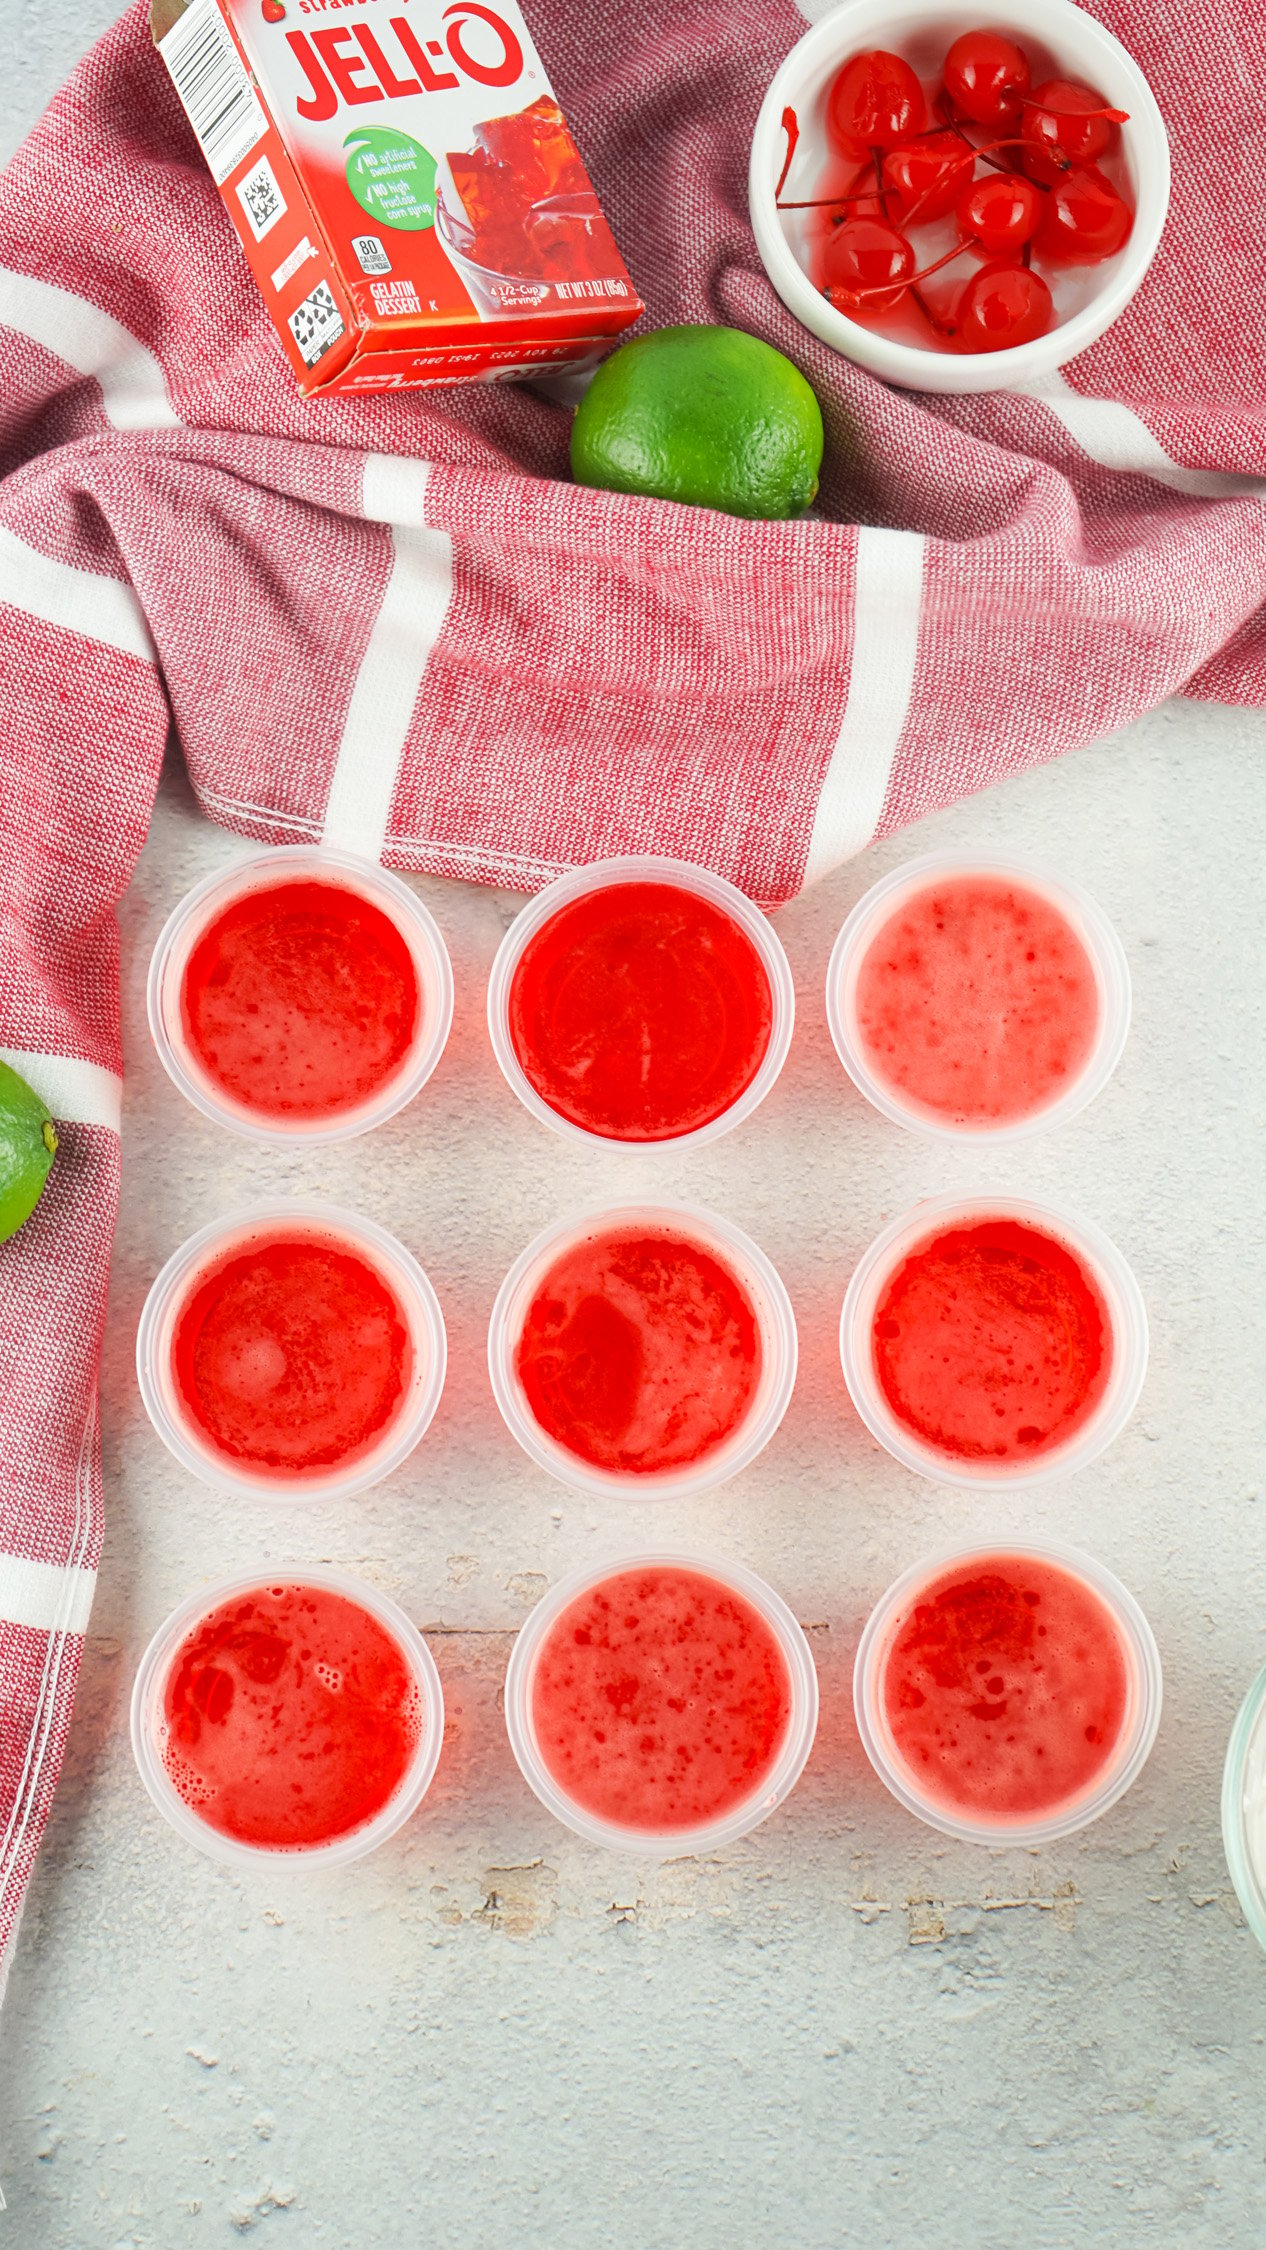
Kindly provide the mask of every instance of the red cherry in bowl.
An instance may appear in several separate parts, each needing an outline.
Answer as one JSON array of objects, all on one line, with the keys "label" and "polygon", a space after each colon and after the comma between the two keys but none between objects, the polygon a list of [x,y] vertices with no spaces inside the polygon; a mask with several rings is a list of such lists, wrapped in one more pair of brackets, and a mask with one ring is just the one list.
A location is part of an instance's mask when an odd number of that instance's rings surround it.
[{"label": "red cherry in bowl", "polygon": [[1080,82],[1053,78],[1036,87],[1024,103],[1022,134],[1027,145],[1022,158],[1026,172],[1035,180],[1051,186],[1071,164],[1085,163],[1103,152],[1114,138],[1118,124],[1128,120],[1128,113],[1108,106],[1100,93]]},{"label": "red cherry in bowl", "polygon": [[926,224],[948,215],[955,207],[965,182],[970,179],[976,154],[959,135],[948,130],[929,134],[888,151],[882,161],[882,183],[894,201],[901,225]]},{"label": "red cherry in bowl", "polygon": [[1021,48],[998,32],[983,29],[966,32],[952,43],[945,58],[943,82],[956,110],[976,123],[996,128],[1015,123],[1020,119],[1022,98],[1030,88],[1030,66]]},{"label": "red cherry in bowl", "polygon": [[977,240],[983,249],[993,258],[1018,250],[1034,236],[1042,217],[1045,198],[1033,183],[1019,174],[991,172],[969,183],[958,199],[955,212],[962,233]]},{"label": "red cherry in bowl", "polygon": [[854,316],[886,312],[896,307],[917,267],[914,252],[906,238],[888,222],[876,217],[860,216],[844,221],[830,237],[825,251],[824,274],[827,296],[836,309]]},{"label": "red cherry in bowl", "polygon": [[1067,266],[1096,264],[1116,254],[1124,245],[1132,231],[1133,215],[1123,198],[1095,166],[1076,167],[1061,176],[1048,192],[1034,242],[1035,250],[1049,263]]},{"label": "red cherry in bowl", "polygon": [[959,349],[971,354],[1012,349],[1046,334],[1054,320],[1052,295],[1042,276],[1019,264],[994,260],[979,268],[968,280],[955,305],[954,322]]},{"label": "red cherry in bowl", "polygon": [[923,128],[926,107],[921,86],[911,66],[901,57],[880,49],[853,56],[837,73],[827,98],[827,128],[832,141],[846,155],[862,156],[877,149],[884,152]]}]

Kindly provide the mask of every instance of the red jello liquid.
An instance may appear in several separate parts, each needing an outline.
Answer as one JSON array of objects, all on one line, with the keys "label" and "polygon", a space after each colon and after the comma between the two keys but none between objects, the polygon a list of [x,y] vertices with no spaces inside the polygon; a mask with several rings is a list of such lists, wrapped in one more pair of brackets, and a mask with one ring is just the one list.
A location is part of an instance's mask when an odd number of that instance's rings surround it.
[{"label": "red jello liquid", "polygon": [[229,1599],[197,1621],[175,1655],[162,1690],[163,1761],[168,1777],[191,1810],[217,1832],[247,1844],[283,1851],[325,1845],[366,1825],[387,1805],[404,1781],[422,1737],[422,1714],[415,1674],[398,1642],[366,1608],[325,1586],[270,1584]]},{"label": "red jello liquid", "polygon": [[542,1428],[569,1452],[606,1471],[648,1475],[697,1463],[721,1445],[744,1419],[760,1378],[762,1350],[757,1314],[739,1278],[705,1246],[669,1231],[630,1227],[597,1234],[567,1247],[549,1269],[531,1300],[516,1350],[515,1367],[532,1413]]},{"label": "red jello liquid", "polygon": [[210,1080],[233,1101],[270,1120],[306,1122],[335,1117],[367,1102],[398,1073],[416,1038],[423,1003],[411,950],[395,924],[376,904],[336,881],[299,878],[252,890],[225,908],[204,931],[188,958],[181,989],[182,1026],[191,1054]]},{"label": "red jello liquid", "polygon": [[949,1571],[923,1591],[889,1647],[881,1682],[882,1704],[894,1744],[916,1790],[951,1813],[1000,1821],[1056,1811],[1088,1790],[1109,1765],[1122,1735],[1129,1693],[1129,1667],[1118,1629],[1105,1603],[1084,1580],[1052,1563],[1003,1553]]},{"label": "red jello liquid", "polygon": [[944,1227],[908,1251],[880,1291],[872,1327],[874,1369],[884,1397],[897,1420],[924,1442],[958,1461],[1010,1462],[1039,1456],[1067,1442],[1094,1413],[1106,1388],[1114,1354],[1110,1315],[1096,1278],[1065,1244],[1031,1224],[1003,1217]]},{"label": "red jello liquid", "polygon": [[748,1799],[769,1773],[781,1748],[790,1718],[791,1684],[785,1659],[770,1625],[741,1594],[702,1573],[678,1566],[660,1565],[615,1574],[576,1598],[547,1632],[535,1667],[531,1692],[532,1720],[542,1760],[557,1785],[586,1812],[623,1827],[651,1831],[685,1830],[718,1820]]},{"label": "red jello liquid", "polygon": [[750,1085],[768,1051],[774,1002],[766,969],[746,933],[722,909],[673,885],[633,881],[603,888],[560,908],[527,944],[513,976],[509,999],[509,1031],[519,1063],[536,1092],[556,1112],[595,1135],[629,1141],[657,1141],[696,1130],[724,1113]]},{"label": "red jello liquid", "polygon": [[1101,1006],[1093,963],[1081,938],[1055,903],[1026,886],[987,874],[945,876],[905,901],[872,939],[860,966],[855,997],[857,1032],[865,1062],[894,1096],[940,1122],[970,1126],[996,1126],[1024,1119],[1056,1102],[1085,1068],[1098,1034]]},{"label": "red jello liquid", "polygon": [[194,1284],[176,1318],[172,1348],[174,1382],[182,1412],[206,1444],[235,1464],[289,1478],[351,1465],[378,1443],[402,1404],[413,1370],[413,1348],[403,1308],[376,1268],[344,1238],[279,1228],[217,1258]]}]

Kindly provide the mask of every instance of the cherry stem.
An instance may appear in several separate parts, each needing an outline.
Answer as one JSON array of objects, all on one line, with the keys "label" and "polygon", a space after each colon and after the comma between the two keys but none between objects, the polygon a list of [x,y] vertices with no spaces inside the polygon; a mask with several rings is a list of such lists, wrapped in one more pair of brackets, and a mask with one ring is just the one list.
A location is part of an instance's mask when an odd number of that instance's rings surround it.
[{"label": "cherry stem", "polygon": [[876,191],[872,189],[858,192],[849,191],[836,196],[806,201],[778,201],[775,208],[782,210],[837,208],[847,204],[877,201]]},{"label": "cherry stem", "polygon": [[1101,118],[1120,124],[1129,121],[1130,113],[1107,106],[1086,111],[1066,109],[1039,101],[1032,95],[1022,96],[1022,106],[1035,109],[1054,118],[1072,121]]},{"label": "cherry stem", "polygon": [[915,290],[917,285],[962,255],[964,251],[977,247],[973,240],[967,239],[962,241],[927,267],[904,282],[894,281],[875,284],[862,288],[843,290],[840,293],[857,302],[865,298],[888,295],[908,289]]},{"label": "cherry stem", "polygon": [[944,336],[952,337],[957,334],[956,323],[941,318],[930,305],[917,284],[912,282],[909,286],[910,292],[919,308],[934,331]]},{"label": "cherry stem", "polygon": [[787,136],[787,151],[785,161],[775,189],[775,199],[779,197],[791,168],[799,138],[799,127],[794,109],[789,106],[784,108],[781,121],[782,128]]}]

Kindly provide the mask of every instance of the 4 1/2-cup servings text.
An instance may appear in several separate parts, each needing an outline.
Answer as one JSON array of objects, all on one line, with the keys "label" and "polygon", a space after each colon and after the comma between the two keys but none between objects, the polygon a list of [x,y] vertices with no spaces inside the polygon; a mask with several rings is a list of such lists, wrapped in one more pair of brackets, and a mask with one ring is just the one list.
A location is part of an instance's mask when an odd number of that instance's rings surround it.
[{"label": "4 1/2-cup servings text", "polygon": [[190,0],[153,0],[153,33],[303,393],[359,392],[507,379],[596,356],[643,311],[516,1],[350,0],[333,15],[321,0]]}]

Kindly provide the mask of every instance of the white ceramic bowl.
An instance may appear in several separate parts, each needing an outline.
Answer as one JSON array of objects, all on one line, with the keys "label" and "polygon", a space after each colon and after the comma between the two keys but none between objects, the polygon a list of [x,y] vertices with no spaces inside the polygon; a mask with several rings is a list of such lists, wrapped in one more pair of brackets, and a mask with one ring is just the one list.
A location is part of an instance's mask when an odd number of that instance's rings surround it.
[{"label": "white ceramic bowl", "polygon": [[[1147,81],[1133,59],[1109,31],[1070,0],[1022,0],[973,6],[971,0],[847,0],[808,31],[787,56],[762,102],[753,138],[749,177],[750,212],[756,243],[770,279],[787,308],[822,341],[889,382],[916,390],[963,394],[1024,387],[1065,364],[1105,332],[1135,294],[1157,248],[1169,203],[1170,163],[1165,126]],[[1032,60],[1035,82],[1056,74],[1090,83],[1130,116],[1121,129],[1119,158],[1137,207],[1132,234],[1120,254],[1096,267],[1069,269],[1052,282],[1059,322],[1047,335],[1013,349],[977,355],[921,349],[851,320],[832,306],[811,281],[796,251],[806,232],[803,214],[777,211],[775,190],[787,153],[782,113],[792,107],[801,129],[783,198],[813,196],[827,160],[826,95],[837,69],[853,55],[875,47],[902,53],[925,82],[936,75],[947,47],[966,30],[994,28],[1018,40]]]}]

